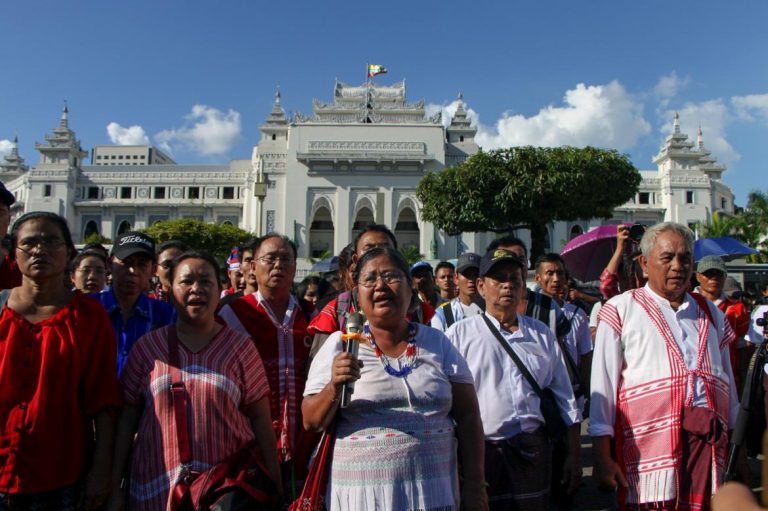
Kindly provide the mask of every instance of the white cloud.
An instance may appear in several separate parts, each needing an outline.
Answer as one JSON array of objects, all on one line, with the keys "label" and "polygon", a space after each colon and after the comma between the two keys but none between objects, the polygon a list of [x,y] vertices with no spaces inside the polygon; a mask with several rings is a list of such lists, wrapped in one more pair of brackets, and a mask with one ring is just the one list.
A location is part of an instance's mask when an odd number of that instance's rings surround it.
[{"label": "white cloud", "polygon": [[654,88],[654,94],[659,97],[666,98],[670,98],[676,96],[680,90],[690,83],[690,77],[679,78],[675,70],[669,74],[661,77]]},{"label": "white cloud", "polygon": [[480,125],[476,140],[484,149],[525,145],[548,146],[554,147],[563,145],[582,146],[590,145],[625,150],[633,147],[641,137],[650,133],[651,127],[643,115],[643,105],[640,100],[627,92],[621,83],[615,80],[607,84],[590,86],[580,84],[565,93],[563,106],[547,106],[531,117],[505,114],[492,128]]},{"label": "white cloud", "polygon": [[758,118],[768,122],[768,94],[755,94],[744,96],[735,96],[731,98],[737,116],[741,119],[747,121],[753,121]]},{"label": "white cloud", "polygon": [[[704,145],[721,162],[728,164],[732,163],[740,159],[740,155],[726,139],[726,128],[733,120],[733,116],[729,110],[728,106],[721,98],[697,103],[687,103],[678,111],[680,118],[681,131],[689,136],[690,141],[696,142],[698,127],[702,128]],[[674,111],[670,110],[664,113],[665,120],[662,130],[666,135],[671,134]]]},{"label": "white cloud", "polygon": [[0,141],[0,160],[1,160],[11,152],[13,146],[13,142],[11,140],[3,139],[1,140]]},{"label": "white cloud", "polygon": [[141,145],[148,144],[149,140],[141,126],[135,125],[125,128],[116,122],[112,122],[107,125],[107,132],[110,139],[113,144],[122,145]]},{"label": "white cloud", "polygon": [[179,148],[207,156],[227,153],[238,142],[241,132],[240,113],[231,109],[226,113],[214,108],[204,105],[196,104],[185,118],[185,125],[177,129],[163,130],[155,135],[155,139],[162,149],[173,152],[173,149]]}]

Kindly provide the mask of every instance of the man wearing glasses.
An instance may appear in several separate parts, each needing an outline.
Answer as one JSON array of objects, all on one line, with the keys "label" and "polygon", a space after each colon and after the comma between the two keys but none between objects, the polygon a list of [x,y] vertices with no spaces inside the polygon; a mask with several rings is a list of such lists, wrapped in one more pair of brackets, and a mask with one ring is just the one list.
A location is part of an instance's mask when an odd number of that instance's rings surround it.
[{"label": "man wearing glasses", "polygon": [[286,237],[276,233],[269,233],[253,242],[253,260],[250,265],[250,271],[255,275],[257,286],[256,292],[234,300],[222,307],[219,313],[220,317],[229,327],[252,337],[262,359],[270,387],[270,406],[284,481],[293,480],[298,492],[306,473],[307,462],[318,436],[304,431],[301,413],[301,402],[306,381],[311,339],[307,333],[308,322],[296,298],[291,292],[296,269],[296,246]]},{"label": "man wearing glasses", "polygon": [[109,288],[93,296],[101,302],[109,315],[117,338],[118,354],[118,373],[121,374],[131,348],[140,337],[157,328],[173,323],[175,319],[175,311],[172,306],[162,301],[147,297],[146,293],[154,270],[156,258],[154,240],[142,233],[130,231],[119,236],[112,248],[110,259],[112,282]]}]

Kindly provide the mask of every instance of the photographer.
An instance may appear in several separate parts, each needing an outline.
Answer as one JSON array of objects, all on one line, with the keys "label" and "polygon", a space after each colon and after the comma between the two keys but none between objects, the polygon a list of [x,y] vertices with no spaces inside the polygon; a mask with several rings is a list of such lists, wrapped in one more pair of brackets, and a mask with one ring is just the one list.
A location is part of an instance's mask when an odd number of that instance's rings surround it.
[{"label": "photographer", "polygon": [[643,275],[638,259],[640,255],[639,242],[645,231],[645,227],[638,224],[630,226],[621,223],[617,227],[617,246],[611,259],[600,276],[600,290],[606,300],[627,290],[642,287],[645,283],[646,279]]}]

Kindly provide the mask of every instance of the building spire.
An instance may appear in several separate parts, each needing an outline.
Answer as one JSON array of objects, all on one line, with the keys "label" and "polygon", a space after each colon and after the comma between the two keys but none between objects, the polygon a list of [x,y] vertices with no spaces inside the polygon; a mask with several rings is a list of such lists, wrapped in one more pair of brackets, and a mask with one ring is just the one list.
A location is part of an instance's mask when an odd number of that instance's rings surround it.
[{"label": "building spire", "polygon": [[699,149],[704,149],[703,134],[701,127],[702,126],[699,126],[698,131],[697,141],[697,145]]},{"label": "building spire", "polygon": [[67,128],[68,130],[68,107],[67,102],[68,101],[64,100],[64,109],[63,107],[60,123],[60,127],[63,128]]},{"label": "building spire", "polygon": [[276,88],[275,99],[275,104],[276,106],[280,106],[281,104],[281,94],[279,84]]},{"label": "building spire", "polygon": [[11,151],[10,156],[13,157],[18,158],[18,137],[16,134],[14,137],[13,144],[11,148]]},{"label": "building spire", "polygon": [[679,112],[675,112],[674,116],[673,125],[673,133],[675,134],[679,134],[680,132]]}]

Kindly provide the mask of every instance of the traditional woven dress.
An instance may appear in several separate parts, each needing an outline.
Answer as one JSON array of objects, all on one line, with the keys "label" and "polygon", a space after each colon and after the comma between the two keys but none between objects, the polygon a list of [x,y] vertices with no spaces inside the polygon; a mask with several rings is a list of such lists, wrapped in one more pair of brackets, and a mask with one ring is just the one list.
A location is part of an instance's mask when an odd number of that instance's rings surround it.
[{"label": "traditional woven dress", "polygon": [[[595,436],[616,435],[617,457],[629,483],[628,493],[620,498],[620,504],[631,509],[700,509],[707,506],[710,494],[715,492],[722,479],[727,451],[727,430],[736,418],[738,406],[727,348],[732,334],[720,311],[710,303],[702,300],[701,305],[689,294],[677,311],[647,286],[614,297],[601,308],[593,363],[590,435]],[[700,437],[709,447],[694,453],[685,439],[694,439],[693,426],[700,427]],[[691,481],[690,472],[701,468],[701,460],[706,464],[702,477]],[[707,424],[695,417],[711,419]]]},{"label": "traditional woven dress", "polygon": [[[404,377],[396,377],[388,374],[372,349],[365,342],[360,345],[359,358],[364,364],[349,406],[341,410],[334,450],[327,501],[329,510],[459,510],[457,474],[456,442],[452,420],[449,415],[452,405],[452,383],[473,383],[472,376],[464,360],[440,331],[419,325],[416,334],[417,357],[411,373]],[[338,331],[328,338],[312,364],[304,395],[317,394],[330,381],[332,361],[343,349]],[[400,369],[406,360],[405,356],[389,361],[395,369]]]},{"label": "traditional woven dress", "polygon": [[[241,411],[268,395],[268,386],[260,357],[250,338],[225,327],[199,352],[192,352],[179,342],[179,357],[181,373],[189,401],[189,422],[192,457],[192,470],[203,472],[255,438],[249,419]],[[129,499],[129,509],[136,511],[160,511],[166,508],[171,487],[178,482],[182,470],[170,384],[168,337],[168,326],[142,336],[131,351],[122,378],[125,403],[143,406],[137,437],[133,447]]]}]

